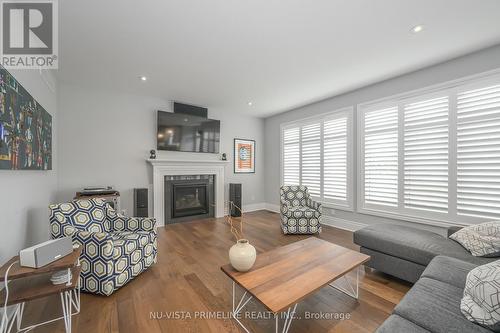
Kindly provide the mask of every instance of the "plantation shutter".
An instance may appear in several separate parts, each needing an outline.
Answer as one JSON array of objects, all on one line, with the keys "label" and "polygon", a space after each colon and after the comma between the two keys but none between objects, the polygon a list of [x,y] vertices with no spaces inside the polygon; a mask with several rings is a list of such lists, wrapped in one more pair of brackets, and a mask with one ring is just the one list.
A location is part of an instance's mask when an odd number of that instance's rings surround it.
[{"label": "plantation shutter", "polygon": [[404,205],[408,208],[448,213],[448,156],[449,144],[448,140],[449,114],[449,105],[448,96],[444,96],[403,105],[404,117]]},{"label": "plantation shutter", "polygon": [[398,206],[398,108],[395,106],[383,109],[368,111],[364,115],[364,189],[365,203],[370,204],[390,206]]},{"label": "plantation shutter", "polygon": [[320,196],[321,186],[321,124],[320,122],[302,126],[301,133],[301,172],[302,170],[301,179],[301,184],[307,186],[310,194],[316,196]]},{"label": "plantation shutter", "polygon": [[352,210],[353,205],[352,198],[352,142],[352,108],[346,108],[314,118],[310,118],[296,123],[286,125],[281,128],[281,134],[282,138],[281,147],[282,168],[281,172],[283,185],[302,185],[307,187],[310,194],[317,200],[328,204],[328,206],[341,209]]},{"label": "plantation shutter", "polygon": [[284,185],[300,185],[300,127],[292,127],[294,128],[284,129],[283,134],[283,177]]},{"label": "plantation shutter", "polygon": [[466,91],[457,94],[457,213],[461,215],[494,218],[500,217],[500,85],[494,85],[483,88]]},{"label": "plantation shutter", "polygon": [[340,201],[345,204],[347,200],[347,170],[348,166],[347,143],[347,127],[348,123],[347,119],[347,115],[343,115],[335,119],[325,120],[323,127],[323,198],[327,201]]}]

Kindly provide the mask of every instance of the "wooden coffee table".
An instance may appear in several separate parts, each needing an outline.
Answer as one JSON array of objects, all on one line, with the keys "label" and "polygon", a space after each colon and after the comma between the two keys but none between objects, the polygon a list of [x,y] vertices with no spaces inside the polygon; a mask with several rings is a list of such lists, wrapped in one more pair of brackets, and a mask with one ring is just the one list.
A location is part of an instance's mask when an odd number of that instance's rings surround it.
[{"label": "wooden coffee table", "polygon": [[[255,264],[251,270],[244,273],[236,271],[230,264],[221,267],[222,271],[233,280],[232,293],[233,297],[232,316],[246,332],[249,332],[239,319],[240,314],[245,305],[253,298],[257,299],[268,310],[273,313],[275,318],[276,332],[279,328],[278,317],[280,312],[285,312],[282,333],[288,332],[298,304],[301,300],[327,285],[335,288],[354,298],[358,299],[359,272],[360,266],[367,262],[370,258],[369,256],[314,237],[310,237],[304,240],[293,243],[258,255]],[[236,283],[245,291],[237,305],[235,298],[235,287]],[[354,285],[346,278],[346,274],[356,269],[356,284]],[[343,279],[348,288],[331,284]]]}]

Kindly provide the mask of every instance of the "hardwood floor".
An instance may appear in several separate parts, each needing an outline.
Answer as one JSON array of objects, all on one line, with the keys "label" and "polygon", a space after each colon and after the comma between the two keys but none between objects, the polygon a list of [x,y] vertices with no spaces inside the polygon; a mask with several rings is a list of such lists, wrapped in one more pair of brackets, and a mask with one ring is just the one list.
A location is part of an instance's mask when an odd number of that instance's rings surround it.
[{"label": "hardwood floor", "polygon": [[[80,333],[93,332],[218,332],[244,332],[234,321],[228,318],[231,305],[231,281],[219,268],[228,262],[228,249],[234,243],[229,228],[222,219],[208,219],[176,224],[158,230],[159,243],[158,263],[109,297],[82,294],[82,313],[73,317],[73,332]],[[300,303],[297,309],[298,318],[292,322],[290,332],[372,332],[384,321],[412,285],[377,272],[363,272],[360,276],[359,302],[330,287],[323,288]],[[303,239],[309,236],[285,236],[281,233],[278,214],[265,211],[244,214],[245,225],[244,233],[259,253]],[[60,311],[59,297],[30,303],[25,310],[27,322],[49,319]],[[274,319],[260,318],[258,312],[266,310],[253,299],[248,306],[249,313],[259,319],[242,319],[252,332],[274,332]],[[352,232],[325,226],[319,238],[353,249],[358,249],[352,242]],[[60,321],[38,329],[33,332],[64,332],[64,323]],[[336,319],[306,319],[307,312],[318,315],[344,316]],[[203,315],[213,317],[206,320]]]}]

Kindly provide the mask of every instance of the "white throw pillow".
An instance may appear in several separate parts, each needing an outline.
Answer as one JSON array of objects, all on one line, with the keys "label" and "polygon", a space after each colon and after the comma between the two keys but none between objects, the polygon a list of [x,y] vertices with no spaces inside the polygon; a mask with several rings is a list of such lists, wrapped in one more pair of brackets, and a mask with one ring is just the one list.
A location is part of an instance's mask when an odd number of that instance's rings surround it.
[{"label": "white throw pillow", "polygon": [[492,221],[470,226],[463,228],[450,236],[449,238],[458,242],[474,256],[493,257],[500,256],[500,221]]},{"label": "white throw pillow", "polygon": [[460,307],[461,311],[468,320],[486,327],[496,332],[500,332],[500,259],[491,263],[479,266],[470,271],[467,276],[464,292]]}]

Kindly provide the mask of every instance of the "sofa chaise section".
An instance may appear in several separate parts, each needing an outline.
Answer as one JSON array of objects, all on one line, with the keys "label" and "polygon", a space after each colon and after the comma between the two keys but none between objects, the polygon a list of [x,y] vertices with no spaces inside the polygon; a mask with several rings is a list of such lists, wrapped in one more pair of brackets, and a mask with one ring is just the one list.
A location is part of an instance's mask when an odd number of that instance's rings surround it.
[{"label": "sofa chaise section", "polygon": [[[360,252],[364,253],[371,256],[371,260],[366,264],[367,266],[413,283],[417,281],[427,266],[433,258],[439,255],[443,255],[454,258],[477,265],[485,264],[494,260],[494,258],[488,258],[474,257],[458,243],[448,238],[433,232],[410,227],[390,224],[379,224],[360,229],[354,233],[354,242],[360,246]],[[452,231],[458,230],[453,227]]]}]

